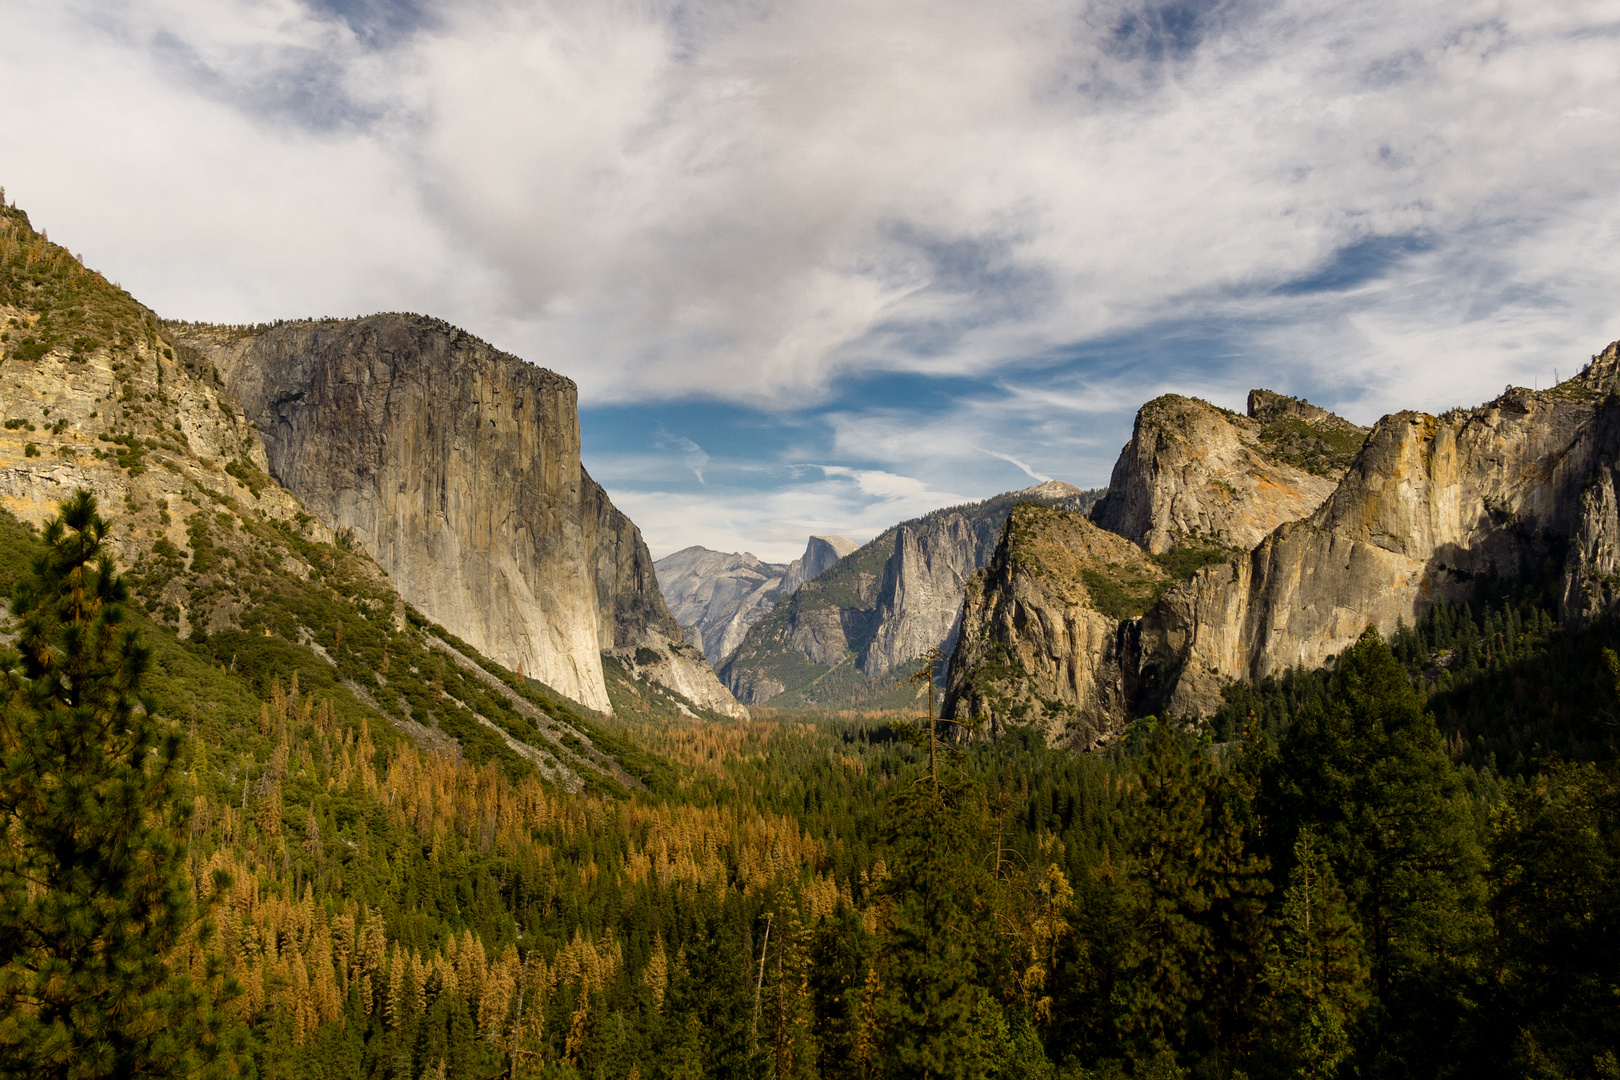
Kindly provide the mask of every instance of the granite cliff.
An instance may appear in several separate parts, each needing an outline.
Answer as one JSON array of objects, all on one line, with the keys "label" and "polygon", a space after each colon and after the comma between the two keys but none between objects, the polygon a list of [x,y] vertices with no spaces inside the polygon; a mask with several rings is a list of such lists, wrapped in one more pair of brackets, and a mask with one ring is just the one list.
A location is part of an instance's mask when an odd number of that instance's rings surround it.
[{"label": "granite cliff", "polygon": [[687,547],[654,563],[661,590],[671,612],[691,643],[701,649],[717,670],[741,642],[751,626],[769,613],[772,607],[803,584],[831,568],[839,558],[856,550],[858,545],[842,537],[811,536],[803,556],[786,564],[765,563],[750,553],[722,553],[698,546]]},{"label": "granite cliff", "polygon": [[1168,394],[1146,404],[1137,414],[1133,435],[1114,467],[1107,493],[1093,512],[1093,521],[1159,555],[1177,546],[1214,546],[1248,550],[1279,525],[1311,513],[1331,493],[1367,431],[1307,403],[1258,389],[1250,394],[1249,416],[1241,416],[1194,398]]},{"label": "granite cliff", "polygon": [[1108,740],[1144,702],[1161,693],[1168,656],[1143,662],[1140,623],[1169,588],[1208,564],[1224,565],[1277,527],[1310,514],[1329,496],[1365,439],[1368,431],[1302,400],[1255,389],[1244,417],[1195,398],[1167,394],[1144,405],[1112,472],[1111,486],[1087,519],[1053,510],[1032,518],[1033,508],[1010,521],[993,562],[968,585],[960,642],[947,673],[944,715],[968,720],[1036,725],[1050,742],[1092,747]]},{"label": "granite cliff", "polygon": [[720,672],[740,701],[804,707],[896,707],[911,701],[917,690],[906,685],[907,665],[937,646],[952,648],[967,578],[990,560],[1011,507],[1025,501],[1082,510],[1090,507],[1098,494],[1055,481],[981,502],[940,510],[891,528],[779,603],[769,615],[754,625]]},{"label": "granite cliff", "polygon": [[1230,565],[1205,570],[1172,592],[1141,621],[1141,667],[1162,679],[1164,708],[1187,716],[1208,713],[1218,702],[1222,679],[1258,679],[1296,665],[1317,666],[1342,650],[1369,624],[1388,634],[1400,619],[1411,623],[1436,601],[1465,598],[1477,579],[1509,576],[1553,560],[1564,580],[1560,620],[1574,627],[1615,608],[1620,536],[1616,527],[1615,470],[1620,454],[1620,354],[1612,344],[1576,377],[1542,393],[1513,387],[1486,405],[1437,416],[1405,411],[1382,418],[1334,494],[1311,517],[1283,526]]},{"label": "granite cliff", "polygon": [[[130,591],[130,622],[153,649],[156,693],[171,716],[207,733],[250,714],[303,678],[305,721],[318,697],[357,731],[369,730],[381,746],[405,736],[421,747],[460,755],[475,764],[497,763],[514,776],[529,770],[572,791],[591,784],[622,791],[642,784],[596,743],[601,729],[567,703],[541,693],[409,609],[381,568],[349,536],[326,526],[268,472],[269,455],[256,427],[207,360],[177,343],[174,327],[34,229],[25,213],[0,201],[0,530],[13,551],[78,488],[94,493],[111,528],[111,545]],[[645,685],[621,681],[615,687],[625,699],[644,698]]]},{"label": "granite cliff", "polygon": [[1084,515],[1028,503],[1013,508],[990,565],[972,576],[966,589],[962,618],[963,632],[950,661],[945,716],[986,720],[993,735],[1010,725],[1035,727],[1051,744],[1093,749],[1125,726],[1137,699],[1131,617],[1148,607],[1167,586],[1169,574],[1137,545],[1092,523]]},{"label": "granite cliff", "polygon": [[381,564],[405,601],[497,661],[598,711],[612,711],[602,669],[602,652],[637,655],[637,670],[703,706],[734,714],[742,712],[671,617],[658,590],[652,562],[641,535],[580,465],[576,389],[570,380],[512,357],[441,321],[412,315],[379,315],[361,319],[296,322],[249,330],[196,326],[175,326],[177,345],[216,370],[263,437],[269,471],[333,531],[351,538]]},{"label": "granite cliff", "polygon": [[[1250,398],[1251,417],[1282,437],[1271,439],[1271,471],[1262,473],[1207,416],[1193,416],[1193,429],[1216,439],[1218,450],[1202,457],[1190,439],[1185,450],[1141,421],[1114,474],[1138,494],[1098,508],[1095,518],[1148,548],[1171,548],[1156,558],[1179,579],[1140,610],[1117,610],[1114,634],[1095,633],[1088,660],[1075,659],[1073,641],[1045,630],[1099,605],[1075,594],[1071,579],[1117,576],[1117,566],[1079,544],[1031,546],[1009,532],[995,569],[974,586],[950,676],[946,706],[952,715],[997,723],[1040,721],[1051,739],[1105,740],[1127,717],[1155,711],[1191,718],[1218,707],[1222,683],[1327,663],[1371,624],[1388,635],[1400,619],[1412,623],[1437,601],[1464,599],[1481,579],[1509,576],[1551,562],[1563,576],[1561,621],[1578,626],[1620,604],[1620,506],[1614,477],[1620,454],[1620,349],[1612,344],[1575,378],[1540,393],[1513,387],[1485,406],[1434,416],[1406,411],[1380,419],[1321,505],[1282,521],[1253,545],[1200,567],[1178,560],[1174,545],[1213,536],[1235,539],[1286,503],[1266,496],[1269,484],[1256,484],[1244,500],[1230,497],[1243,488],[1209,461],[1237,462],[1250,476],[1275,478],[1279,455],[1327,472],[1359,430],[1300,402],[1257,391]],[[1039,715],[1011,711],[1029,699],[1053,705]],[[1060,663],[1094,672],[1089,681],[1064,678]],[[1172,414],[1161,401],[1150,404],[1159,418]],[[1074,537],[1086,531],[1072,520],[1065,526]],[[1021,696],[1008,692],[1008,684],[1026,684]]]}]

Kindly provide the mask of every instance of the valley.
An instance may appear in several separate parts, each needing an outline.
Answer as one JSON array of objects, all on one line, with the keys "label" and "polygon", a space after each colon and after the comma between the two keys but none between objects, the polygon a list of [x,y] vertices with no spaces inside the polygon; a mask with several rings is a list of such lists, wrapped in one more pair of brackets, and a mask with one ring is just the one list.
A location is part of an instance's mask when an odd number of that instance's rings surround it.
[{"label": "valley", "polygon": [[[1620,342],[1559,383],[1439,415],[1398,412],[1364,428],[1300,399],[1254,388],[1243,414],[1173,393],[1145,403],[1103,489],[1056,480],[895,522],[866,543],[817,534],[786,564],[691,545],[661,559],[583,465],[577,384],[435,318],[400,313],[236,327],[166,321],[0,203],[0,593],[6,597],[0,894],[0,1060],[45,1074],[418,1077],[972,1077],[1613,1076],[1619,1042],[1609,977],[1620,963],[1620,623]],[[96,851],[65,857],[40,794],[74,790],[93,765],[123,779],[87,785],[83,807],[115,806],[120,783],[153,801],[106,827],[139,837],[161,914],[118,914],[83,891]],[[151,943],[135,975],[31,932],[69,897],[107,942]],[[65,748],[55,734],[88,715],[119,718],[103,739]],[[51,667],[90,649],[123,649],[124,666]],[[67,518],[90,493],[108,534]],[[126,729],[151,745],[119,759]]]}]

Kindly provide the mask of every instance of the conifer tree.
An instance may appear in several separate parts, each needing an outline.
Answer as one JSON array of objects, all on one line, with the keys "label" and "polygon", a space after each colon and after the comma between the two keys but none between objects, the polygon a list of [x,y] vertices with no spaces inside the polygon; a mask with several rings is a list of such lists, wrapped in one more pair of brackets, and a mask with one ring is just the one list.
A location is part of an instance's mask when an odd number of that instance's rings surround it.
[{"label": "conifer tree", "polygon": [[1368,973],[1360,932],[1346,897],[1318,840],[1309,829],[1302,829],[1293,847],[1294,861],[1278,917],[1279,931],[1277,947],[1268,965],[1267,980],[1276,998],[1279,1022],[1275,1056],[1286,1064],[1290,1074],[1305,1078],[1332,1077],[1348,1054],[1353,1024],[1368,1001],[1367,985]]},{"label": "conifer tree", "polygon": [[891,828],[891,874],[884,886],[893,903],[891,926],[879,954],[877,1014],[885,1075],[927,1078],[970,1077],[981,1056],[988,1021],[981,986],[991,966],[991,878],[981,859],[982,848],[972,822],[982,814],[977,788],[953,770],[943,770],[937,789],[931,782],[917,785],[896,797]]},{"label": "conifer tree", "polygon": [[[1432,717],[1381,636],[1371,628],[1338,659],[1326,699],[1308,705],[1282,742],[1261,796],[1274,836],[1291,843],[1302,827],[1310,827],[1340,873],[1365,939],[1374,997],[1365,1054],[1370,1072],[1394,1075],[1440,1068],[1447,1036],[1475,1006],[1470,997],[1478,971],[1470,966],[1485,929],[1483,858],[1473,819]],[[1462,619],[1464,635],[1473,623]]]},{"label": "conifer tree", "polygon": [[1206,790],[1199,772],[1201,763],[1181,746],[1175,734],[1163,722],[1156,727],[1138,772],[1142,794],[1135,818],[1131,852],[1138,932],[1130,946],[1118,1023],[1126,1043],[1136,1057],[1143,1060],[1175,1052],[1185,1040],[1189,1016],[1200,995],[1211,955],[1212,935],[1206,916],[1211,904],[1209,884],[1213,854],[1204,840]]},{"label": "conifer tree", "polygon": [[[207,925],[195,922],[181,841],[187,809],[176,797],[182,737],[161,725],[141,690],[150,655],[124,620],[125,587],[106,549],[108,530],[92,494],[81,489],[43,529],[45,549],[16,590],[11,613],[20,620],[17,651],[3,657],[3,709],[0,713],[0,809],[8,834],[0,852],[0,1075],[40,1077],[156,1076],[228,1070],[242,1044],[229,1031],[209,992],[229,993],[212,957],[200,983],[167,967],[169,953]],[[212,882],[217,891],[229,884],[223,872]]]}]

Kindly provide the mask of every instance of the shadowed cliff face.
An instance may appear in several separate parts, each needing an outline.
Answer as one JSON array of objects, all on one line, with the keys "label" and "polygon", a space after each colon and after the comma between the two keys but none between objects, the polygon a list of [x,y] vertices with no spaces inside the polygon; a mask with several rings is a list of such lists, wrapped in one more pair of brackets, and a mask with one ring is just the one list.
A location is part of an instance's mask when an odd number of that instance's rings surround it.
[{"label": "shadowed cliff face", "polygon": [[959,643],[951,659],[943,714],[970,724],[984,722],[994,734],[1008,726],[1033,726],[1052,744],[1091,750],[1123,731],[1135,698],[1132,623],[1119,615],[1147,606],[1163,586],[1167,575],[1134,544],[1095,525],[1080,514],[1025,503],[1013,509],[991,564],[974,574],[966,589]]},{"label": "shadowed cliff face", "polygon": [[1564,622],[1576,625],[1615,606],[1612,571],[1620,562],[1614,511],[1615,463],[1620,456],[1620,410],[1608,402],[1617,377],[1614,345],[1577,379],[1540,394],[1518,388],[1479,408],[1436,417],[1418,413],[1398,413],[1379,421],[1359,458],[1329,500],[1311,517],[1279,528],[1243,559],[1197,575],[1141,620],[1142,664],[1162,671],[1179,670],[1164,702],[1172,712],[1205,714],[1219,704],[1219,682],[1228,678],[1258,679],[1296,665],[1317,666],[1347,647],[1370,624],[1389,634],[1399,618],[1412,623],[1435,602],[1467,597],[1475,577],[1514,574],[1550,558],[1564,563]]},{"label": "shadowed cliff face", "polygon": [[777,699],[794,707],[900,707],[913,702],[919,690],[906,684],[912,663],[938,645],[948,653],[954,647],[964,591],[972,572],[990,562],[1009,510],[1020,501],[1088,510],[1098,495],[1055,480],[974,504],[940,510],[891,528],[791,595],[753,627],[722,670],[722,677],[741,700],[756,704]]},{"label": "shadowed cliff face", "polygon": [[576,389],[570,380],[521,361],[437,320],[400,314],[354,320],[286,324],[246,337],[193,327],[180,332],[185,341],[205,353],[263,434],[270,471],[331,528],[351,534],[387,570],[400,594],[429,617],[500,662],[602,712],[610,709],[599,656],[603,650],[653,649],[661,659],[642,670],[707,706],[738,709],[695,649],[686,643],[658,593],[651,558],[635,526],[618,511],[580,465]]}]

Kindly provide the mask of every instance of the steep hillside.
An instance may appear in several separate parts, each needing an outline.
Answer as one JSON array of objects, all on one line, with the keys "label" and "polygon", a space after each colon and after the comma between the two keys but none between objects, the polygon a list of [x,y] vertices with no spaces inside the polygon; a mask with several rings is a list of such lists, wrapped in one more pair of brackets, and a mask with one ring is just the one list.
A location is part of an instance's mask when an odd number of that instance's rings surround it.
[{"label": "steep hillside", "polygon": [[[95,492],[115,526],[112,543],[142,617],[186,645],[161,652],[213,690],[176,690],[174,715],[247,699],[254,714],[272,679],[298,672],[356,724],[366,716],[377,739],[388,739],[395,728],[422,746],[451,750],[478,765],[495,761],[514,775],[533,772],[568,788],[598,783],[623,792],[630,775],[594,741],[595,721],[541,687],[494,663],[408,608],[385,573],[345,534],[334,534],[269,474],[265,444],[209,364],[177,347],[154,314],[33,229],[21,209],[0,208],[0,387],[0,506],[15,519],[17,544],[78,487]],[[9,572],[14,576],[23,557],[13,547]]]},{"label": "steep hillside", "polygon": [[905,685],[909,663],[936,646],[951,646],[968,576],[989,562],[1011,508],[1023,501],[1080,511],[1090,508],[1098,494],[1055,481],[978,503],[941,510],[896,526],[841,560],[832,570],[805,585],[754,626],[720,673],[740,701],[792,707],[895,707],[913,700],[917,691]]},{"label": "steep hillside", "polygon": [[1093,521],[1159,555],[1179,546],[1220,546],[1246,551],[1280,524],[1309,515],[1332,491],[1366,436],[1366,431],[1308,403],[1257,389],[1249,395],[1249,416],[1240,416],[1195,398],[1167,395],[1145,404],[1138,413],[1132,437],[1114,467],[1107,496],[1094,508]]},{"label": "steep hillside", "polygon": [[294,492],[323,524],[349,537],[379,561],[405,600],[500,662],[600,712],[612,709],[602,673],[603,651],[657,653],[640,670],[703,706],[736,713],[738,706],[668,613],[642,536],[580,465],[576,388],[570,380],[512,357],[441,321],[410,315],[379,315],[361,319],[300,322],[248,329],[177,325],[172,328],[181,351],[215,367],[263,436],[269,472]]},{"label": "steep hillside", "polygon": [[655,563],[661,590],[672,614],[693,644],[701,648],[717,670],[741,642],[749,628],[806,581],[819,576],[859,546],[844,538],[811,536],[804,555],[788,564],[764,563],[748,552],[727,554],[696,546],[678,551]]},{"label": "steep hillside", "polygon": [[1575,378],[1540,393],[1514,387],[1487,405],[1438,416],[1407,412],[1382,418],[1345,479],[1316,514],[1279,529],[1229,568],[1206,571],[1172,592],[1142,621],[1142,666],[1178,672],[1167,686],[1166,707],[1189,714],[1206,714],[1218,704],[1223,679],[1258,679],[1299,665],[1316,666],[1349,645],[1368,624],[1390,634],[1399,620],[1411,624],[1436,602],[1467,597],[1476,581],[1530,570],[1551,559],[1563,578],[1560,621],[1574,627],[1615,609],[1620,548],[1614,469],[1620,455],[1620,346],[1611,345]]}]

